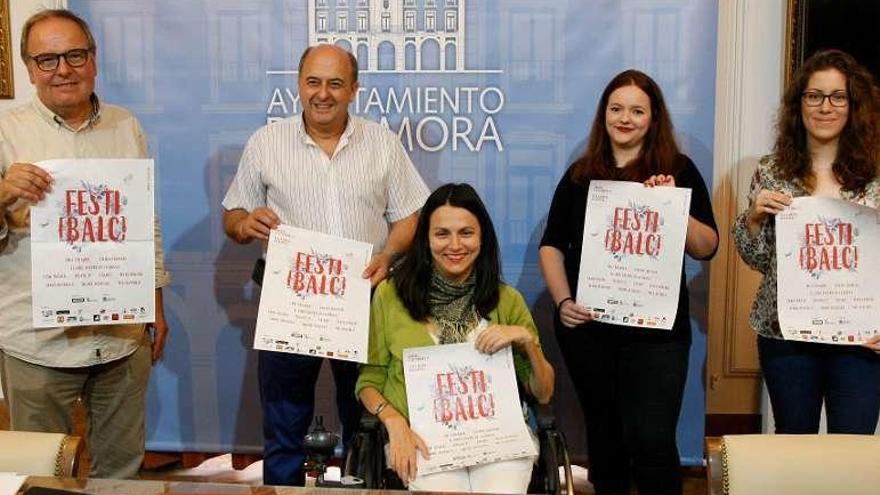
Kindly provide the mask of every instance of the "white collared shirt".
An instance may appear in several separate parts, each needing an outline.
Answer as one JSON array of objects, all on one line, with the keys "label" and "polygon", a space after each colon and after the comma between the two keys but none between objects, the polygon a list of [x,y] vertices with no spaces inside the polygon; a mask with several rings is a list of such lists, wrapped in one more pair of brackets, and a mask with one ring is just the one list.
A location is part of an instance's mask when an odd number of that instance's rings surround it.
[{"label": "white collared shirt", "polygon": [[428,195],[428,189],[409,159],[396,135],[382,125],[351,115],[332,157],[328,156],[306,132],[300,115],[263,126],[252,135],[243,152],[237,173],[222,203],[227,210],[242,209],[249,212],[264,205],[276,213],[284,224],[373,244],[374,253],[382,249],[387,239],[389,224],[405,218],[422,207]]},{"label": "white collared shirt", "polygon": [[[7,218],[9,229],[7,246],[0,253],[0,350],[17,358],[35,364],[53,367],[82,367],[110,362],[132,354],[144,340],[144,325],[114,325],[32,329],[31,251],[30,230],[24,219],[28,218],[28,211],[9,211]],[[37,96],[31,103],[10,109],[0,114],[0,170],[5,175],[7,167],[16,162],[32,163],[48,159],[93,158],[146,158],[147,152],[143,131],[137,119],[128,111],[118,106],[101,104],[93,97],[94,109],[89,119],[76,129],[72,128],[45,106]],[[154,226],[156,257],[156,288],[170,284],[170,277],[164,267],[161,232],[157,214]],[[30,208],[23,203],[23,210]]]}]

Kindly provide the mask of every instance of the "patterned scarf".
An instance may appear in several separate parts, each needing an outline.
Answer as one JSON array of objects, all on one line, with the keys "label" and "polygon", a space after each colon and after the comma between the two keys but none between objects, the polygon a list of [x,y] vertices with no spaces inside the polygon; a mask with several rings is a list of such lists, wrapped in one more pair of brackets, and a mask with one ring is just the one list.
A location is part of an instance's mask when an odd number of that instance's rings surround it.
[{"label": "patterned scarf", "polygon": [[468,333],[479,323],[480,318],[473,303],[473,298],[475,287],[475,277],[473,273],[462,283],[451,282],[442,277],[435,269],[432,274],[428,295],[428,303],[430,314],[440,329],[439,344],[461,343],[466,341]]}]

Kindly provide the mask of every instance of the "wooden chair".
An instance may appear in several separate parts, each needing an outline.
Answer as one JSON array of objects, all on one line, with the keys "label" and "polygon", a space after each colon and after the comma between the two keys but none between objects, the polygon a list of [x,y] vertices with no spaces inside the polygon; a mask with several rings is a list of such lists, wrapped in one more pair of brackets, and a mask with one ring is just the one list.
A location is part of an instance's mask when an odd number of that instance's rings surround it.
[{"label": "wooden chair", "polygon": [[863,435],[731,435],[720,438],[708,438],[706,443],[707,457],[707,475],[710,495],[821,495],[829,494],[874,495],[880,492],[880,437]]},{"label": "wooden chair", "polygon": [[21,474],[66,477],[75,477],[78,465],[78,459],[83,447],[80,437],[67,435],[60,433],[51,433],[16,431],[0,431],[0,471],[13,472]]}]

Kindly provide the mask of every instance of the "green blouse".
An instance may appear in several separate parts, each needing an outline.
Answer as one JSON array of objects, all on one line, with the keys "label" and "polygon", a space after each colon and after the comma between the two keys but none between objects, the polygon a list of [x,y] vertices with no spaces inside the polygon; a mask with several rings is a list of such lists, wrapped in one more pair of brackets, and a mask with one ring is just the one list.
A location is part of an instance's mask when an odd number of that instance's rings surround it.
[{"label": "green blouse", "polygon": [[[372,299],[371,310],[368,364],[361,366],[356,388],[356,393],[370,386],[379,391],[395,409],[408,419],[408,410],[402,358],[404,348],[437,345],[428,331],[426,323],[413,320],[402,303],[392,282],[386,281],[378,286]],[[534,335],[538,335],[537,329],[523,297],[515,288],[501,284],[498,306],[489,314],[489,324],[523,326]],[[520,383],[527,383],[531,373],[531,366],[526,354],[514,346],[514,361],[517,378]]]}]

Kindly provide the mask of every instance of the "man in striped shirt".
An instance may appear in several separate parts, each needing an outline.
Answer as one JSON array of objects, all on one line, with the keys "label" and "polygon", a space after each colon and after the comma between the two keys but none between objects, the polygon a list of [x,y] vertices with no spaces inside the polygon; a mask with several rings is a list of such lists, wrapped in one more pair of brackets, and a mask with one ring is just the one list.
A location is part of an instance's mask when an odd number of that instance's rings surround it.
[{"label": "man in striped shirt", "polygon": [[[385,127],[349,114],[348,107],[358,89],[356,59],[349,53],[330,44],[307,48],[300,61],[298,75],[299,96],[303,106],[303,114],[264,126],[250,138],[243,152],[237,173],[223,201],[225,233],[242,245],[257,239],[266,241],[270,231],[281,223],[374,244],[374,254],[363,274],[374,286],[386,277],[393,257],[409,248],[415,230],[418,212],[428,195],[428,189],[404,151],[396,135]],[[314,414],[314,390],[322,359],[313,357],[259,350],[259,378],[263,416],[264,454],[263,483],[277,485],[304,484],[302,442]],[[358,367],[353,363],[331,359],[336,388],[337,407],[343,427],[343,441],[347,444],[360,416],[360,407],[354,395]]]}]

